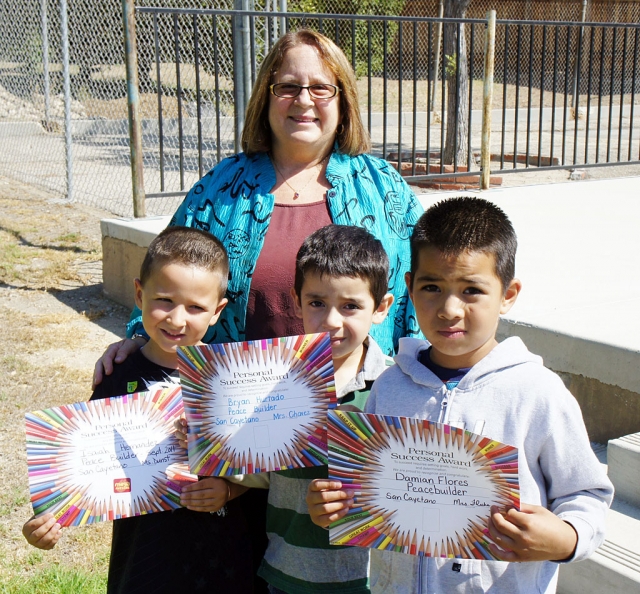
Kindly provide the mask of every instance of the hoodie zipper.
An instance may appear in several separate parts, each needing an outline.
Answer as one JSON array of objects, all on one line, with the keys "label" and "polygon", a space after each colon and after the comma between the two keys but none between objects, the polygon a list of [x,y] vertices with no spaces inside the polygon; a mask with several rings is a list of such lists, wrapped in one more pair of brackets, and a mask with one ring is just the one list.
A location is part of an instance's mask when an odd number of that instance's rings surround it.
[{"label": "hoodie zipper", "polygon": [[[445,393],[441,403],[441,409],[439,414],[438,423],[446,423],[448,416],[447,414],[449,402],[455,388],[452,391],[445,387],[444,385]],[[419,561],[418,568],[418,594],[422,594],[423,572],[423,566],[424,558],[419,556],[418,561]]]},{"label": "hoodie zipper", "polygon": [[446,423],[448,418],[448,410],[449,402],[453,394],[453,390],[455,390],[455,388],[451,390],[447,389],[444,385],[445,393],[441,403],[441,409],[439,414],[438,423]]}]

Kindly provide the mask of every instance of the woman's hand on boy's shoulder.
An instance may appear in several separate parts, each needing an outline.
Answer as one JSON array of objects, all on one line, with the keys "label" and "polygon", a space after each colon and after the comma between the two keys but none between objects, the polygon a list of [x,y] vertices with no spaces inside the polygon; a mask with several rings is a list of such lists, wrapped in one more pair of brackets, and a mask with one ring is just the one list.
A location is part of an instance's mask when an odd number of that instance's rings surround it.
[{"label": "woman's hand on boy's shoulder", "polygon": [[45,550],[50,550],[56,545],[62,534],[62,530],[60,525],[53,514],[49,513],[41,516],[30,518],[24,525],[22,529],[23,535],[30,545]]},{"label": "woman's hand on boy's shoulder", "polygon": [[92,383],[92,390],[95,390],[97,385],[101,383],[105,375],[111,375],[114,368],[114,364],[121,363],[130,355],[140,349],[146,342],[143,338],[139,337],[135,339],[125,338],[115,343],[110,344],[95,365]]},{"label": "woman's hand on boy's shoulder", "polygon": [[342,484],[338,481],[334,481],[326,479],[314,479],[309,486],[306,499],[311,519],[315,524],[321,527],[326,527],[333,522],[346,515],[349,509],[354,503],[352,495],[349,491],[342,489]]},{"label": "woman's hand on boy's shoulder", "polygon": [[513,508],[506,510],[493,506],[488,526],[489,535],[496,544],[490,544],[491,552],[501,560],[511,562],[546,561],[561,561],[569,559],[574,555],[577,544],[577,533],[573,527],[546,508],[540,506],[525,504],[521,504],[520,512]]}]

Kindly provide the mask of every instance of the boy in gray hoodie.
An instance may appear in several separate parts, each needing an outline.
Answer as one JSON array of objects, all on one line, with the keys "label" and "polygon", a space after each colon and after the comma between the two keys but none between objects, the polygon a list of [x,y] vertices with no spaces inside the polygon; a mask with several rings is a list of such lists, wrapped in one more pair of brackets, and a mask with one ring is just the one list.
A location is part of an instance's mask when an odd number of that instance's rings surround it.
[{"label": "boy in gray hoodie", "polygon": [[[543,367],[541,358],[530,353],[519,338],[512,337],[499,344],[495,337],[500,315],[508,312],[516,300],[522,284],[515,277],[516,235],[504,212],[485,199],[454,198],[437,203],[425,212],[416,225],[411,240],[411,271],[404,276],[420,327],[429,342],[411,338],[401,339],[395,366],[388,369],[375,381],[365,411],[385,415],[416,417],[457,426],[519,448],[519,475],[522,503],[520,511],[493,507],[487,527],[493,554],[503,561],[487,561],[422,557],[371,550],[371,585],[373,591],[431,593],[493,592],[505,594],[555,592],[559,562],[579,561],[589,556],[604,540],[605,517],[614,489],[591,449],[579,406],[557,375]],[[353,501],[351,493],[338,482],[318,479],[310,485],[307,499],[312,520],[323,527],[346,514]]]}]

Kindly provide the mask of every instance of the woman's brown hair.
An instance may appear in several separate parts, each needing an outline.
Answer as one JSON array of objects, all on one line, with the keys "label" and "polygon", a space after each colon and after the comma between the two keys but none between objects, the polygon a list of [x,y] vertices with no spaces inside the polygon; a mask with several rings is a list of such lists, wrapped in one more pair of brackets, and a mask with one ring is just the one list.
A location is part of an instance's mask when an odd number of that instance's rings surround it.
[{"label": "woman's brown hair", "polygon": [[281,66],[287,51],[298,45],[309,45],[315,48],[324,64],[334,75],[341,90],[338,96],[340,103],[340,123],[336,132],[336,139],[340,152],[352,156],[369,152],[371,147],[369,134],[362,123],[358,100],[355,75],[351,66],[341,49],[332,41],[318,32],[308,29],[288,32],[275,43],[261,65],[246,111],[245,124],[242,135],[242,149],[248,155],[271,151],[271,132],[268,119],[268,113],[270,97],[270,86],[275,75]]}]

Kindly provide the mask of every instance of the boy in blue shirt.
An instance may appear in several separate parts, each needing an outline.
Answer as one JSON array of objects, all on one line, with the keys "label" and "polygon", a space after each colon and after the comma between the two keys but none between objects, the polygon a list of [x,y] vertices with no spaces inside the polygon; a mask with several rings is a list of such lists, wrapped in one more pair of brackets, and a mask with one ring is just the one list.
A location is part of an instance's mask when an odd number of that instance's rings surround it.
[{"label": "boy in blue shirt", "polygon": [[[512,337],[499,344],[495,337],[500,315],[508,312],[516,300],[522,284],[515,277],[516,235],[505,213],[489,201],[475,198],[455,198],[433,205],[418,221],[411,239],[411,269],[405,279],[420,327],[427,340],[401,339],[396,363],[375,382],[364,412],[386,415],[415,417],[457,426],[519,448],[519,473],[522,509],[492,507],[487,527],[491,551],[501,562],[412,556],[373,550],[371,556],[371,582],[373,590],[408,593],[490,592],[500,594],[555,592],[559,562],[585,559],[603,542],[606,511],[613,497],[613,487],[590,447],[579,406],[555,374],[543,367],[541,358],[530,353],[519,338]],[[323,527],[346,514],[354,499],[338,481],[316,480],[311,484],[307,499],[312,520]]]}]

